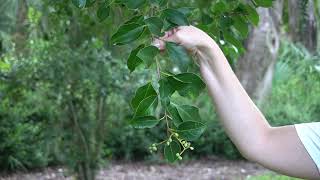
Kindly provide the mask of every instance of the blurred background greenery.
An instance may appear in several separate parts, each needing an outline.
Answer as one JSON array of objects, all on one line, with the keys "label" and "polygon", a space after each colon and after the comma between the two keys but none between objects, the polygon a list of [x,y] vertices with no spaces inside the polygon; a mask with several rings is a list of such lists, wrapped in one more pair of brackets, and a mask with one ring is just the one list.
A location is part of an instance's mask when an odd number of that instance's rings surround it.
[{"label": "blurred background greenery", "polygon": [[[163,129],[159,128],[151,130],[136,130],[129,126],[128,121],[132,112],[128,103],[133,95],[136,88],[153,78],[150,71],[141,69],[131,74],[126,66],[126,59],[131,49],[130,45],[116,48],[109,43],[110,36],[117,28],[119,23],[131,16],[130,12],[121,12],[121,9],[115,8],[112,13],[112,17],[100,23],[94,12],[87,10],[80,11],[67,0],[52,1],[48,0],[39,1],[33,0],[3,0],[0,4],[0,80],[0,171],[9,171],[45,167],[53,165],[67,164],[75,169],[80,168],[78,164],[84,161],[92,161],[92,166],[96,166],[97,161],[103,163],[106,159],[119,160],[133,160],[162,161],[161,156],[150,154],[147,147],[151,144],[160,140],[165,134]],[[285,1],[281,10],[283,19],[279,26],[280,47],[276,55],[276,61],[272,79],[272,86],[264,99],[258,103],[269,122],[273,125],[282,125],[318,121],[320,116],[320,64],[318,51],[301,41],[290,38],[290,23],[289,16],[290,2]],[[208,123],[207,131],[198,141],[194,142],[195,151],[188,153],[188,158],[196,158],[214,155],[232,159],[241,159],[241,156],[224,132],[207,93],[203,93],[198,99],[187,99],[175,97],[177,101],[195,103],[200,109],[201,115]],[[85,157],[79,149],[87,147],[80,143],[84,138],[74,135],[80,128],[87,134],[86,138],[96,147],[90,149],[95,156]],[[193,4],[201,8],[206,1],[186,1],[172,1],[172,4]],[[318,0],[311,6],[314,11],[314,17],[318,18]],[[310,19],[298,19],[307,25]],[[236,61],[232,66],[239,72]],[[301,13],[309,17],[307,9]],[[304,29],[305,25],[301,25],[299,29]],[[302,5],[305,1],[299,1]]]}]

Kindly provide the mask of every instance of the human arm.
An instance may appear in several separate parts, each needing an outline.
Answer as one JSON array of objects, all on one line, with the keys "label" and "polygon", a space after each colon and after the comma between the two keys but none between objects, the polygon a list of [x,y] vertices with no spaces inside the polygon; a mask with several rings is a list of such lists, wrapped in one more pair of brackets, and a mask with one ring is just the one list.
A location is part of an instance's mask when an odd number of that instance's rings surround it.
[{"label": "human arm", "polygon": [[164,41],[173,41],[185,47],[190,51],[197,56],[198,62],[202,76],[207,85],[209,93],[213,99],[219,118],[225,129],[227,134],[242,154],[248,159],[256,162],[270,169],[286,175],[310,179],[319,179],[320,177],[317,169],[314,163],[305,149],[298,136],[294,126],[271,127],[263,115],[255,105],[245,91],[228,63],[228,61],[219,47],[206,33],[192,26],[183,26],[169,32],[161,39]]}]

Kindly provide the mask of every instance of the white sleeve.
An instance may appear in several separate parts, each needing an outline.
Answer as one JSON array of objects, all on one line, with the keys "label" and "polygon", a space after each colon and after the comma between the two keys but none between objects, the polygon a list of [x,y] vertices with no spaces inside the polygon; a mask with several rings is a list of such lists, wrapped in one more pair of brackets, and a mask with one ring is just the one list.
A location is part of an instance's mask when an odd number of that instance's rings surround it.
[{"label": "white sleeve", "polygon": [[295,127],[298,135],[300,139],[308,153],[311,157],[315,163],[319,170],[320,170],[320,122],[315,122],[317,123],[312,123],[296,124]]}]

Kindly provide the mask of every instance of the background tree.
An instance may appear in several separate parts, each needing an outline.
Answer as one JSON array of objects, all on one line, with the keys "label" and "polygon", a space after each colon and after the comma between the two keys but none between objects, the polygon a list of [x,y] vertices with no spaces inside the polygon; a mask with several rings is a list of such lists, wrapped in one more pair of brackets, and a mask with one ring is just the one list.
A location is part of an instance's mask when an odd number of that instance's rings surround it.
[{"label": "background tree", "polygon": [[260,21],[258,26],[253,28],[249,34],[248,38],[245,42],[246,51],[242,57],[238,60],[236,69],[236,73],[240,81],[245,89],[251,97],[251,98],[255,99],[258,104],[262,104],[265,97],[270,90],[272,83],[273,75],[278,53],[280,42],[280,26],[282,17],[283,5],[283,1],[279,0],[274,3],[274,7],[269,9],[263,8],[259,8],[258,11],[260,17]]}]

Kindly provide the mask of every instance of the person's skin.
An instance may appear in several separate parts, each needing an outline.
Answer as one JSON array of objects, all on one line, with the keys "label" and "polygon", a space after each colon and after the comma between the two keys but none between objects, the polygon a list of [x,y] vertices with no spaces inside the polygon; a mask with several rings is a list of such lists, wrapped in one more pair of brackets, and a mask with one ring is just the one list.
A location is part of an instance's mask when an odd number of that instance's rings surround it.
[{"label": "person's skin", "polygon": [[271,127],[263,115],[255,105],[241,85],[239,81],[229,65],[227,60],[220,48],[211,37],[201,30],[192,26],[181,26],[170,31],[163,37],[153,43],[161,49],[165,49],[165,45],[164,41],[169,41],[177,43],[183,46],[197,56],[197,62],[200,66],[201,74],[208,88],[209,93],[213,100],[218,114],[227,134],[231,139],[243,156],[249,160],[256,162],[270,169],[285,175],[307,179],[320,179],[319,171],[304,147],[298,136],[294,126]]}]

